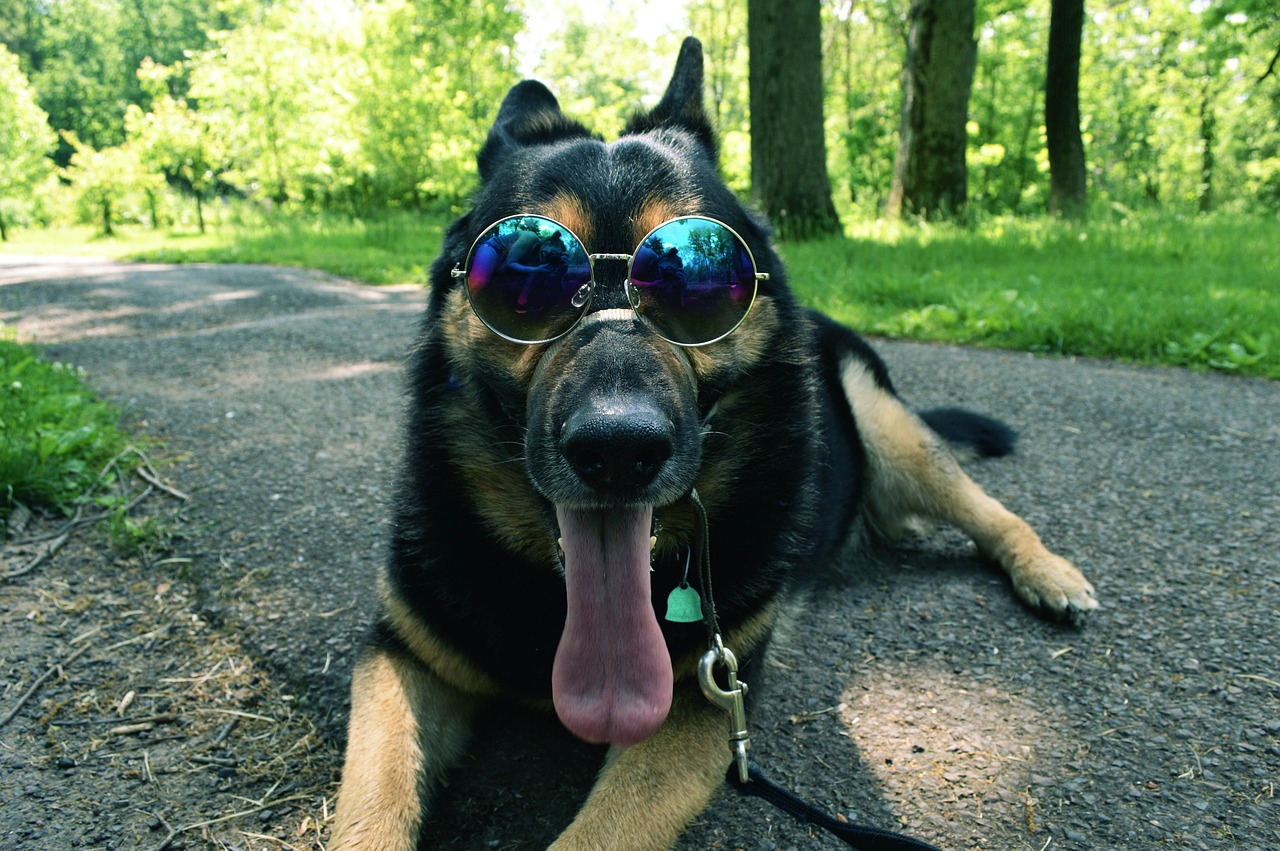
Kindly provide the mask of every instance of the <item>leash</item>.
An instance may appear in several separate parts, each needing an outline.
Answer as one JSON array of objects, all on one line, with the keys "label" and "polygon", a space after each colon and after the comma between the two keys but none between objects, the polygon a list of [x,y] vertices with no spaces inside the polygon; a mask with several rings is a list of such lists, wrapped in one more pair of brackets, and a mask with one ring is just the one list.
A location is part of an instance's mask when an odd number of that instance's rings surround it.
[{"label": "leash", "polygon": [[[696,517],[697,571],[702,593],[698,608],[707,630],[710,649],[701,657],[698,667],[699,682],[704,695],[712,704],[725,710],[729,716],[729,746],[734,759],[725,776],[730,785],[743,796],[761,798],[800,821],[822,828],[859,851],[939,851],[936,846],[880,828],[853,824],[832,816],[765,777],[758,765],[746,759],[749,740],[745,709],[745,697],[749,686],[737,678],[738,665],[734,653],[723,645],[712,594],[709,546],[709,525],[706,511],[695,490],[689,495]],[[718,664],[726,669],[728,688],[722,688],[715,678],[714,669]]]},{"label": "leash", "polygon": [[859,851],[940,851],[935,846],[919,840],[876,827],[854,824],[832,816],[765,777],[757,763],[749,762],[749,774],[747,782],[740,781],[735,766],[731,766],[727,774],[728,783],[742,796],[761,798],[800,821],[824,829]]}]

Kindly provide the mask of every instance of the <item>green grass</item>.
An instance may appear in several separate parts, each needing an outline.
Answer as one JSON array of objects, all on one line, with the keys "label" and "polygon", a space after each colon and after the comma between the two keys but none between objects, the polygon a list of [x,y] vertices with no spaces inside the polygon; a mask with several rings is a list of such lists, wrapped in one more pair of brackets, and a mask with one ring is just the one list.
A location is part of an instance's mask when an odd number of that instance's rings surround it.
[{"label": "green grass", "polygon": [[1170,364],[1280,378],[1280,221],[1229,216],[1192,219],[1152,218],[1074,226],[1045,219],[988,221],[974,230],[953,226],[901,227],[878,224],[857,228],[852,237],[781,246],[799,298],[866,333],[1049,353],[1090,356],[1151,364]]},{"label": "green grass", "polygon": [[76,367],[41,360],[35,348],[0,338],[0,524],[17,504],[69,513],[73,506],[103,485],[103,469],[129,445],[131,439],[117,428],[120,412],[100,400],[87,388]]},{"label": "green grass", "polygon": [[[1187,218],[1156,214],[1114,216],[1108,213],[1083,226],[1046,219],[989,219],[974,226],[854,224],[846,237],[781,245],[798,297],[867,334],[1184,366],[1280,379],[1280,219],[1221,215]],[[88,234],[22,233],[9,250],[60,253],[76,251],[160,262],[263,263],[310,267],[373,283],[421,282],[442,241],[443,217],[397,214],[369,223],[331,216],[298,220],[260,217],[239,226],[225,225],[205,236],[125,229],[121,238],[89,239]]]},{"label": "green grass", "polygon": [[426,281],[427,269],[440,249],[445,218],[395,214],[370,222],[335,216],[301,217],[250,215],[249,223],[221,225],[201,235],[192,230],[155,230],[134,226],[118,226],[116,236],[104,237],[85,227],[22,231],[0,249],[18,253],[104,256],[115,259],[163,263],[228,263],[282,265],[316,269],[374,284],[419,283]]}]

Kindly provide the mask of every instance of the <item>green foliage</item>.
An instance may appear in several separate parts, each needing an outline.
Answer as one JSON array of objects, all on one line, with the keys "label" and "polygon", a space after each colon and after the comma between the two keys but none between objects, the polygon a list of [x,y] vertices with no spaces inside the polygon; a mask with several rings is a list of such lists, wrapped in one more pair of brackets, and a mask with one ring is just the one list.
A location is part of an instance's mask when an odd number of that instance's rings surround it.
[{"label": "green foliage", "polygon": [[147,515],[136,518],[131,515],[128,501],[119,497],[109,497],[100,501],[108,510],[106,525],[109,540],[116,549],[126,556],[148,555],[169,550],[176,531],[174,523],[159,517]]},{"label": "green foliage", "polygon": [[277,204],[325,196],[339,188],[334,185],[346,153],[356,146],[347,87],[355,75],[354,26],[359,22],[353,10],[334,3],[320,11],[300,1],[265,6],[257,20],[217,34],[214,47],[191,61],[190,92],[225,145],[231,165],[225,178],[246,193],[257,194]]},{"label": "green foliage", "polygon": [[4,519],[17,503],[66,512],[87,495],[104,484],[102,468],[126,446],[128,440],[118,429],[119,412],[100,401],[84,386],[79,370],[69,365],[42,360],[34,348],[0,338],[0,519]]},{"label": "green foliage", "polygon": [[15,212],[31,204],[35,186],[51,174],[51,165],[45,156],[53,147],[55,138],[47,123],[47,115],[36,105],[28,81],[20,69],[16,57],[0,43],[0,163],[4,163],[0,170],[0,241],[8,239],[7,222],[14,217]]},{"label": "green foliage", "polygon": [[[124,115],[127,104],[148,105],[149,98],[135,72],[146,57],[164,66],[180,61],[186,52],[203,49],[207,31],[227,27],[233,19],[226,14],[233,4],[220,0],[10,0],[16,21],[0,23],[0,36],[18,53],[54,129],[70,131],[96,149],[121,144],[125,138]],[[59,164],[65,165],[72,151],[66,147],[59,152]]]},{"label": "green foliage", "polygon": [[475,157],[505,92],[515,81],[515,57],[511,48],[523,19],[508,3],[477,0],[381,0],[363,9],[363,70],[352,114],[359,132],[359,178],[352,187],[365,199],[355,207],[365,213],[379,205],[422,209],[437,201],[456,202],[470,192],[475,180]]},{"label": "green foliage", "polygon": [[568,6],[558,20],[548,45],[538,61],[537,77],[550,87],[567,113],[583,120],[594,131],[608,138],[617,137],[632,114],[646,102],[652,107],[662,94],[679,47],[679,41],[669,20],[640,18],[641,11],[635,2],[616,2],[604,7],[584,3]]}]

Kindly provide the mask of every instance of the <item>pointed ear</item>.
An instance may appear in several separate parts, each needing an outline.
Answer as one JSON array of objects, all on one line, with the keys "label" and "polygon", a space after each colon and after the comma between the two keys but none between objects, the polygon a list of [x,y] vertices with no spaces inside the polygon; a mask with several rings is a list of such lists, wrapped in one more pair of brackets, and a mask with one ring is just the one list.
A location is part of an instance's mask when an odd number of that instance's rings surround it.
[{"label": "pointed ear", "polygon": [[505,97],[487,140],[477,157],[481,179],[487,181],[505,158],[518,149],[532,145],[549,143],[570,138],[591,138],[592,134],[584,127],[563,114],[554,95],[541,83],[526,79],[512,88]]},{"label": "pointed ear", "polygon": [[718,154],[718,146],[713,127],[704,110],[703,87],[703,54],[700,40],[689,36],[682,44],[671,80],[662,99],[652,111],[633,116],[623,134],[639,133],[662,128],[674,128],[692,133],[715,160]]}]

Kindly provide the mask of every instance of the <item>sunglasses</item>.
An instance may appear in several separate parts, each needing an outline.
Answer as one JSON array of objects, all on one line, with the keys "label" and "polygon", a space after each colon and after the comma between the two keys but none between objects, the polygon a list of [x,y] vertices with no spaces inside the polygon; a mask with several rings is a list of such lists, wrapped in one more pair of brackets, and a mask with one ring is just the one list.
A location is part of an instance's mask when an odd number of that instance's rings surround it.
[{"label": "sunglasses", "polygon": [[491,331],[508,340],[526,344],[547,343],[564,335],[588,313],[596,282],[593,263],[599,260],[629,261],[624,290],[638,318],[663,339],[680,346],[701,346],[716,342],[733,332],[745,319],[755,299],[758,281],[770,277],[757,271],[752,253],[740,235],[726,224],[708,217],[688,216],[669,220],[646,234],[632,255],[587,253],[581,240],[566,226],[544,216],[520,215],[504,218],[488,227],[473,243],[464,265],[452,269],[452,277],[466,280],[468,297],[474,313]]}]

